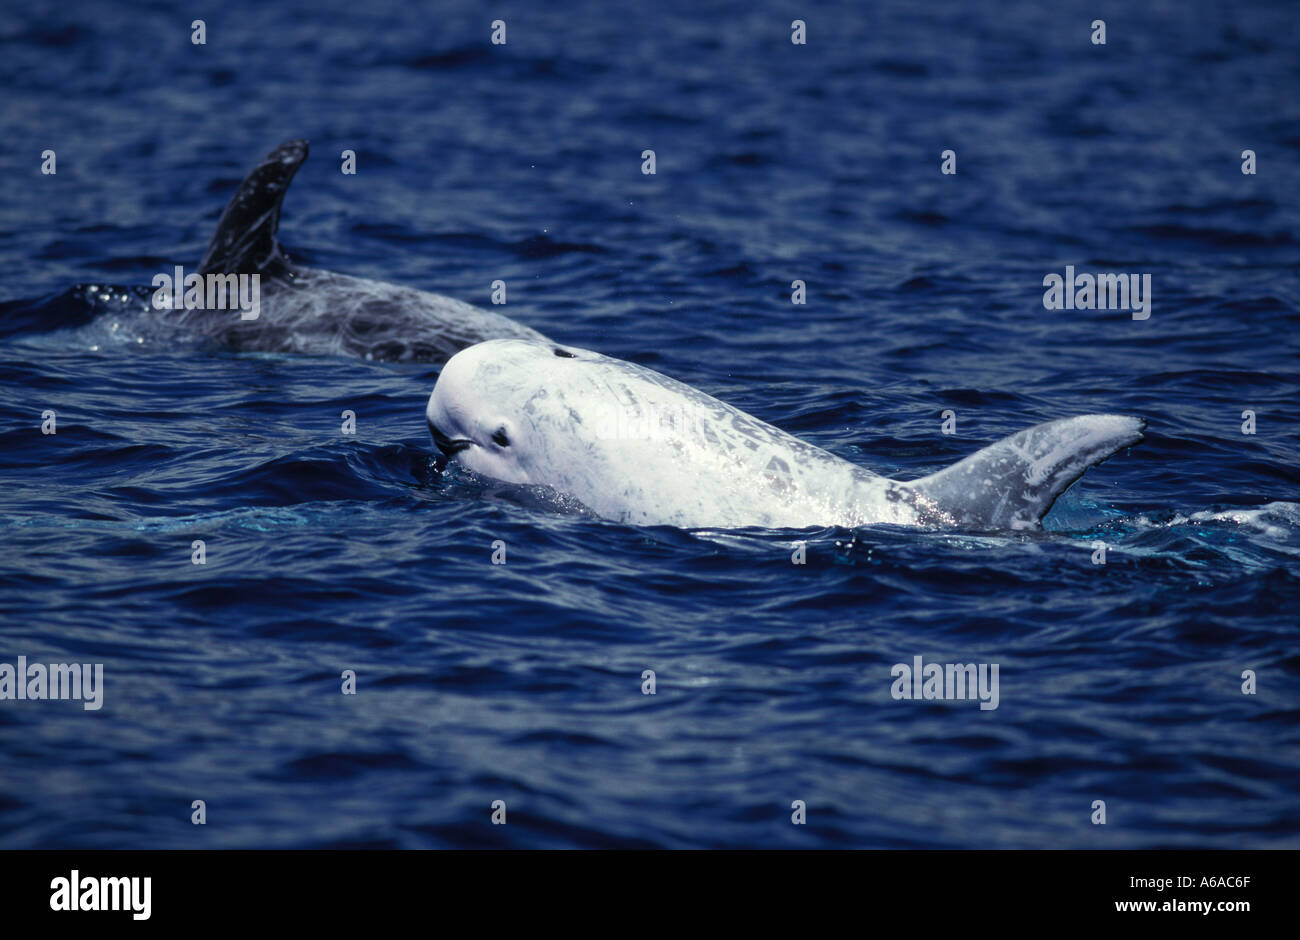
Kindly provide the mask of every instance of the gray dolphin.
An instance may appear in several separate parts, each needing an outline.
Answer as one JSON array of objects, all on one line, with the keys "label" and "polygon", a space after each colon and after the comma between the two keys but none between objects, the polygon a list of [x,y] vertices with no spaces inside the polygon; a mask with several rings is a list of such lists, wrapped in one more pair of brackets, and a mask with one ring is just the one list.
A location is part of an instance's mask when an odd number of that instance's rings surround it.
[{"label": "gray dolphin", "polygon": [[224,347],[237,350],[343,355],[392,361],[407,360],[441,363],[461,349],[487,339],[510,338],[546,341],[543,335],[506,317],[451,298],[407,287],[291,264],[276,241],[282,202],[294,175],[308,155],[306,140],[291,140],[278,146],[249,173],[227,206],[200,265],[198,274],[259,274],[262,312],[254,321],[225,310],[195,310],[178,312],[184,321]]},{"label": "gray dolphin", "polygon": [[501,315],[449,297],[402,286],[296,265],[289,260],[276,239],[283,200],[293,177],[309,153],[306,140],[289,140],[272,151],[245,178],[226,207],[197,272],[200,276],[258,275],[259,311],[256,319],[244,319],[241,309],[185,309],[183,304],[159,310],[159,297],[170,290],[139,286],[79,285],[55,297],[0,304],[0,336],[34,329],[85,328],[84,338],[95,344],[171,344],[195,339],[228,350],[338,355],[387,361],[420,361],[440,366],[458,350],[488,339],[509,338],[547,342],[543,334]]}]

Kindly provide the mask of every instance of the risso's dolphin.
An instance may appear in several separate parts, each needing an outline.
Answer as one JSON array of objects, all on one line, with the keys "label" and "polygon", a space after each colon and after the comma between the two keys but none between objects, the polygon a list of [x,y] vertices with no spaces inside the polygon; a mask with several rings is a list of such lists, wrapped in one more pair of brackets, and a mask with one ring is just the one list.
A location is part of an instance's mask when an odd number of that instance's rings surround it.
[{"label": "risso's dolphin", "polygon": [[394,361],[413,360],[440,363],[462,348],[487,339],[509,337],[546,341],[543,335],[502,315],[454,299],[412,288],[292,265],[276,242],[281,205],[292,178],[308,155],[306,140],[290,140],[273,150],[245,179],[226,208],[197,273],[205,277],[211,274],[260,274],[261,310],[257,319],[244,320],[236,310],[185,310],[183,316],[221,345],[236,350],[345,355]]},{"label": "risso's dolphin", "polygon": [[502,339],[484,342],[457,353],[445,365],[428,402],[426,417],[435,443],[443,453],[478,474],[506,482],[547,486],[603,517],[625,523],[693,528],[853,526],[880,523],[974,530],[1035,528],[1056,500],[1088,468],[1142,439],[1144,420],[1116,415],[1091,415],[1051,421],[1010,436],[937,473],[908,482],[887,479],[784,432],[702,392],[649,369],[584,350],[527,340]]},{"label": "risso's dolphin", "polygon": [[[309,149],[305,140],[291,140],[278,146],[248,174],[228,204],[197,271],[183,271],[187,279],[196,273],[209,286],[197,296],[212,297],[214,278],[219,282],[221,298],[252,293],[250,279],[237,287],[241,275],[257,275],[257,316],[248,318],[231,304],[187,306],[184,302],[159,309],[173,288],[143,287],[80,285],[63,294],[72,309],[60,316],[66,326],[108,324],[90,337],[107,341],[175,342],[189,339],[234,351],[338,355],[389,361],[420,361],[440,365],[459,349],[487,339],[508,337],[547,341],[542,334],[504,316],[454,299],[407,287],[296,265],[289,260],[277,241],[282,202],[295,173],[305,160]],[[17,331],[33,320],[22,304],[8,304],[11,324],[0,323],[0,334]],[[173,269],[161,273],[174,285]]]}]

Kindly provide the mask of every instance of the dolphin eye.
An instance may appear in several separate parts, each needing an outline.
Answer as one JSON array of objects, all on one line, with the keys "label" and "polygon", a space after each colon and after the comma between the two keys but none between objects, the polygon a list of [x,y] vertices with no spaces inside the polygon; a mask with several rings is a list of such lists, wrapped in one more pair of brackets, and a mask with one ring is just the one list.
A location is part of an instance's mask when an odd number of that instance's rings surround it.
[{"label": "dolphin eye", "polygon": [[572,353],[557,347],[553,351],[555,356],[563,358],[576,358],[576,355]]},{"label": "dolphin eye", "polygon": [[492,437],[493,441],[500,446],[505,447],[509,446],[510,442],[504,426],[495,431]]}]

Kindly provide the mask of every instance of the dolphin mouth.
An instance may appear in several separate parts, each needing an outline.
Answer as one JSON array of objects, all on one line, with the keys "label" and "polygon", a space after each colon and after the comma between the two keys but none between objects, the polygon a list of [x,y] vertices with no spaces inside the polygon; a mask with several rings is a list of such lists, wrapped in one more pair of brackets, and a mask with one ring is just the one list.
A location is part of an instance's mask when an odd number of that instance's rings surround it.
[{"label": "dolphin mouth", "polygon": [[428,427],[435,444],[442,453],[448,458],[452,457],[457,453],[469,447],[474,442],[469,439],[452,439],[439,430],[432,422],[427,420]]}]

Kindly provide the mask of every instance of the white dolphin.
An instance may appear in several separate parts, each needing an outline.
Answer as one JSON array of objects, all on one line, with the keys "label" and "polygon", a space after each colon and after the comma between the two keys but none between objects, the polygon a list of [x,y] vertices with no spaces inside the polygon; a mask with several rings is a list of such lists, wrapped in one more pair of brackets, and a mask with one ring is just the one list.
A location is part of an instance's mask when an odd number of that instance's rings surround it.
[{"label": "white dolphin", "polygon": [[446,363],[428,402],[426,417],[435,443],[443,453],[480,475],[511,483],[544,485],[575,499],[599,516],[625,523],[689,528],[855,526],[877,523],[985,530],[1035,528],[1059,495],[1092,466],[1141,439],[1145,421],[1129,416],[1091,415],[1051,421],[1010,436],[935,474],[906,482],[885,478],[784,432],[698,390],[646,368],[589,351],[528,340],[494,339],[461,350]]}]

